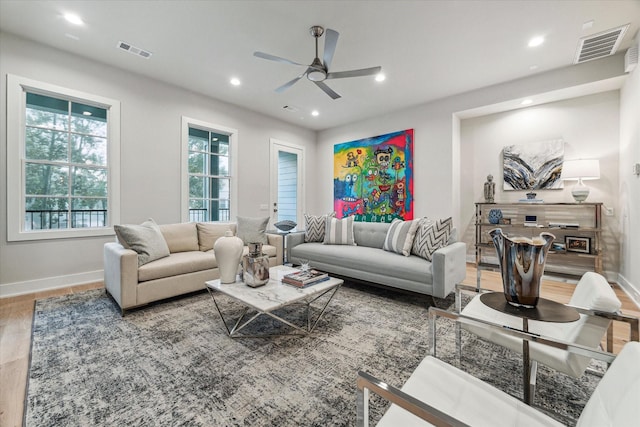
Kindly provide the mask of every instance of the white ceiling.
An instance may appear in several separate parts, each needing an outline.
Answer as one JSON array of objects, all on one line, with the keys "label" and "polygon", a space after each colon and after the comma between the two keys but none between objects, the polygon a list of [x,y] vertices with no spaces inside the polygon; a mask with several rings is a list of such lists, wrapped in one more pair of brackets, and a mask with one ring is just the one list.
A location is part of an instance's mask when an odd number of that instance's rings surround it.
[{"label": "white ceiling", "polygon": [[[632,23],[619,50],[628,48],[640,25],[640,0],[612,1],[506,1],[189,1],[114,1],[26,1],[0,0],[0,29],[95,60],[169,83],[315,130],[330,128],[368,117],[377,116],[417,104],[572,64],[579,38],[625,24]],[[308,31],[311,25],[322,25],[341,33],[330,71],[340,71],[381,65],[388,79],[378,84],[371,76],[327,81],[331,88],[342,95],[342,99],[332,100],[308,80],[302,79],[285,93],[277,94],[274,89],[300,74],[305,68],[260,59],[253,56],[253,51],[262,51],[305,64],[310,64],[314,56],[314,42]],[[143,59],[115,48],[120,40],[154,53],[151,59]],[[74,26],[61,17],[66,12],[74,12],[84,20],[85,26]],[[546,36],[545,44],[536,48],[527,47],[528,39],[537,35]],[[233,75],[243,83],[237,88],[228,83]],[[290,104],[300,110],[294,113],[282,108]],[[592,28],[583,29],[583,23],[594,20]],[[316,118],[309,114],[315,108],[321,113]]]}]

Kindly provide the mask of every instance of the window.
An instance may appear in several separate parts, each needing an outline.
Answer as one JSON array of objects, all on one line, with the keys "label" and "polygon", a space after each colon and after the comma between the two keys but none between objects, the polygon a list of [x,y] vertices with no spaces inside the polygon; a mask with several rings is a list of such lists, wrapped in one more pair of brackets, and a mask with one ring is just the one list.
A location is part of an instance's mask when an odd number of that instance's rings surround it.
[{"label": "window", "polygon": [[8,77],[8,153],[11,160],[8,164],[8,210],[9,240],[47,239],[112,234],[112,224],[119,219],[117,185],[117,162],[119,150],[119,102],[13,76]]},{"label": "window", "polygon": [[235,145],[233,141],[237,131],[183,117],[183,156],[186,160],[182,161],[187,173],[183,173],[183,193],[187,195],[182,202],[186,207],[183,214],[183,221],[199,222],[220,221],[230,221],[232,212],[235,205],[235,180],[232,176],[232,161],[236,160],[232,153]]}]

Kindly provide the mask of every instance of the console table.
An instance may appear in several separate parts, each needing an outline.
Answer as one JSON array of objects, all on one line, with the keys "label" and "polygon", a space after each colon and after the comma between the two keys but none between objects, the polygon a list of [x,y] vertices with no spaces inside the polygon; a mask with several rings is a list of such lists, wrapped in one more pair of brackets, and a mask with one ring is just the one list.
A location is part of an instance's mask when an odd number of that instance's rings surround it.
[{"label": "console table", "polygon": [[[587,270],[602,274],[602,218],[601,214],[602,203],[476,203],[475,224],[475,244],[477,275],[477,287],[479,288],[482,269],[494,270],[499,269],[494,245],[488,232],[495,228],[501,228],[506,235],[515,234],[526,237],[535,237],[543,231],[552,233],[556,238],[546,261],[545,271],[562,276],[581,277]],[[499,209],[503,215],[501,221],[496,224],[489,222],[489,214],[492,209]],[[574,247],[572,243],[580,243],[585,246]]]}]

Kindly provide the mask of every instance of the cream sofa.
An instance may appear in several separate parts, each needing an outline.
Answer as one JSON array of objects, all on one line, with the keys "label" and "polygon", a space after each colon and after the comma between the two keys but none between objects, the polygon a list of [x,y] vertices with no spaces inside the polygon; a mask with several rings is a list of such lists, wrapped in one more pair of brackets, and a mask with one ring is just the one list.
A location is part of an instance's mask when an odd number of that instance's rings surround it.
[{"label": "cream sofa", "polygon": [[[160,300],[204,289],[204,282],[219,278],[218,267],[213,249],[213,243],[229,229],[236,235],[237,223],[179,223],[158,226],[170,251],[170,255],[139,266],[137,252],[126,248],[119,242],[112,242],[104,244],[104,282],[106,290],[120,307],[124,315],[125,310]],[[282,265],[283,261],[283,243],[281,235],[267,233],[268,244],[263,245],[263,252],[269,256],[270,266]],[[243,255],[248,253],[248,248],[245,246]]]}]

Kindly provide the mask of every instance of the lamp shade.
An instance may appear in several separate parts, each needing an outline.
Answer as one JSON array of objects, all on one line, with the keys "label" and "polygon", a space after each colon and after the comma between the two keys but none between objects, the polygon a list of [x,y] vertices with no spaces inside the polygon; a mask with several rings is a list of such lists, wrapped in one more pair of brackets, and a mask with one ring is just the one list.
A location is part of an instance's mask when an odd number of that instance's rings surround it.
[{"label": "lamp shade", "polygon": [[567,160],[563,162],[561,178],[564,180],[591,180],[600,178],[600,173],[599,160],[595,159],[580,159],[576,160]]}]

